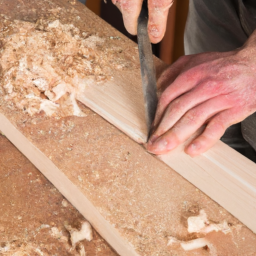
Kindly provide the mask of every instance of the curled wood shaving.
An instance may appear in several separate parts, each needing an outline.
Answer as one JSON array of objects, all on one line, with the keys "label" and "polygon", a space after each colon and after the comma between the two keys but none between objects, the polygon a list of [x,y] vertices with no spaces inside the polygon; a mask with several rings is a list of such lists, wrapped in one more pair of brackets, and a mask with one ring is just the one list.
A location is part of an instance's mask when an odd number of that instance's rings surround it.
[{"label": "curled wood shaving", "polygon": [[111,51],[104,48],[105,39],[95,35],[89,34],[85,31],[81,31],[72,24],[62,24],[59,20],[51,21],[39,20],[35,23],[20,21],[11,22],[0,16],[0,95],[8,102],[32,116],[43,111],[48,116],[58,115],[62,117],[72,115],[83,116],[84,114],[77,105],[76,96],[88,83],[103,83],[111,79],[111,68],[118,69],[122,68],[123,63],[115,60],[114,54],[111,55]]}]

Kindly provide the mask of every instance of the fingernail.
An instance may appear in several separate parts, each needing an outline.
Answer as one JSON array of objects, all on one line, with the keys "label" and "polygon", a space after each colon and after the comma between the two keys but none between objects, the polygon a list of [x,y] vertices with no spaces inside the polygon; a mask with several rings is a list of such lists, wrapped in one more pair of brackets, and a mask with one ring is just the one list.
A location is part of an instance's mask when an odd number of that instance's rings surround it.
[{"label": "fingernail", "polygon": [[194,144],[193,142],[190,146],[189,144],[188,150],[189,152],[194,153],[200,149],[201,147],[200,143],[196,142]]},{"label": "fingernail", "polygon": [[152,146],[153,146],[153,147],[156,152],[169,151],[173,149],[176,145],[173,143],[169,141],[168,141],[164,138],[160,138],[158,139],[154,142]]},{"label": "fingernail", "polygon": [[157,26],[156,25],[152,25],[150,26],[149,27],[149,32],[152,37],[157,38],[159,37],[159,30]]}]

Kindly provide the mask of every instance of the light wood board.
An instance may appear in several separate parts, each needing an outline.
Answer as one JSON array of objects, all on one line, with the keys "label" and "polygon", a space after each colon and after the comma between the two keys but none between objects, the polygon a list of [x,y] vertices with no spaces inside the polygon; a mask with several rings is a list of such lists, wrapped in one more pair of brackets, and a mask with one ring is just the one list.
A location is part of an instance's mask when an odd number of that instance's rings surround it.
[{"label": "light wood board", "polygon": [[[220,140],[212,149],[198,157],[192,158],[183,152],[183,145],[168,154],[157,157],[184,177],[225,208],[252,230],[256,232],[256,194],[256,164],[251,161],[223,143]],[[132,96],[125,93],[126,87],[130,85],[123,81],[116,84],[113,83],[106,85],[107,89],[103,89],[100,87],[87,87],[83,94],[78,96],[79,100],[124,132],[131,138],[140,143],[145,143],[146,133],[143,109],[143,102],[139,101],[136,102],[136,95]],[[138,92],[140,89],[140,83],[138,80]],[[135,110],[136,105],[137,111]]]},{"label": "light wood board", "polygon": [[50,159],[37,148],[37,147],[27,140],[27,138],[12,125],[12,124],[4,115],[0,113],[0,129],[11,142],[30,160],[65,197],[69,199],[79,212],[83,214],[93,225],[95,229],[100,230],[101,235],[108,238],[109,244],[114,245],[115,250],[121,255],[127,256],[129,255],[134,256],[138,256],[133,247],[123,240],[119,233],[105,220],[99,212],[77,186],[74,185],[61,170],[56,167]]},{"label": "light wood board", "polygon": [[[181,146],[170,153],[162,156],[157,157],[184,177],[225,208],[252,230],[256,232],[256,192],[256,164],[251,161],[220,141],[212,149],[198,157],[192,158],[184,153]],[[129,73],[121,76],[117,74],[114,80],[108,83],[103,87],[99,86],[90,86],[86,87],[83,93],[78,95],[78,99],[97,113],[121,130],[138,143],[144,143],[146,140],[146,131],[144,109],[141,92],[142,92],[141,81],[139,78],[139,69],[131,74]],[[157,69],[163,65],[160,61],[156,61]]]}]

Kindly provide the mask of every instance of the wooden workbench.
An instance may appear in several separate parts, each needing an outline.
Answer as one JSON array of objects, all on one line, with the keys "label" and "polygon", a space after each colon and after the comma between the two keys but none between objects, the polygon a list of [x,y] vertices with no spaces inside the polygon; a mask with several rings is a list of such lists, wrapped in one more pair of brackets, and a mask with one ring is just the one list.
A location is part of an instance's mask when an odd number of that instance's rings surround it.
[{"label": "wooden workbench", "polygon": [[[54,255],[63,256],[74,256],[79,255],[80,247],[72,248],[69,237],[71,236],[64,226],[64,222],[68,222],[73,227],[79,228],[80,225],[85,219],[34,166],[9,142],[5,136],[0,135],[0,200],[1,204],[0,211],[0,255],[8,256],[15,255],[23,255],[50,256]],[[93,230],[93,239],[91,242],[84,240],[79,244],[83,246],[87,256],[118,256],[105,241]]]}]

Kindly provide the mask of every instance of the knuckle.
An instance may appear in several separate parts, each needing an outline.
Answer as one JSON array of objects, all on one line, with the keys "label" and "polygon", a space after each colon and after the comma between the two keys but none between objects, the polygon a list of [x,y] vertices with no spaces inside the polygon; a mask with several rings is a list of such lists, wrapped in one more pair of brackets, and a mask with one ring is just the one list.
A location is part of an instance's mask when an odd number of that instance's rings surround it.
[{"label": "knuckle", "polygon": [[215,120],[217,121],[213,121],[209,123],[206,129],[207,135],[207,137],[211,138],[215,138],[216,136],[221,137],[224,133],[228,127],[230,125],[227,125],[223,122],[219,121],[221,120]]},{"label": "knuckle", "polygon": [[182,104],[183,104],[179,98],[177,99],[175,99],[169,106],[169,111],[176,112],[180,112],[178,111],[182,110]]},{"label": "knuckle", "polygon": [[211,79],[207,78],[201,83],[200,89],[202,93],[208,92],[210,93],[214,93],[221,94],[222,92],[221,88],[220,87],[220,83]]},{"label": "knuckle", "polygon": [[198,70],[196,66],[192,67],[189,66],[189,64],[190,60],[188,59],[183,59],[181,65],[183,65],[184,68],[183,69],[181,74],[179,75],[184,79],[186,80],[184,81],[195,81],[195,80],[199,81],[201,76],[203,75],[201,75],[199,76],[200,71]]},{"label": "knuckle", "polygon": [[169,105],[166,110],[166,114],[168,115],[168,118],[172,118],[174,116],[181,116],[179,117],[183,116],[184,113],[183,104],[180,100],[181,99],[176,99],[175,101],[170,104]]},{"label": "knuckle", "polygon": [[185,114],[184,118],[185,122],[189,124],[193,124],[198,123],[198,122],[200,119],[200,115],[198,115],[197,111],[193,110],[191,110]]}]

